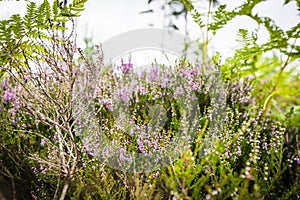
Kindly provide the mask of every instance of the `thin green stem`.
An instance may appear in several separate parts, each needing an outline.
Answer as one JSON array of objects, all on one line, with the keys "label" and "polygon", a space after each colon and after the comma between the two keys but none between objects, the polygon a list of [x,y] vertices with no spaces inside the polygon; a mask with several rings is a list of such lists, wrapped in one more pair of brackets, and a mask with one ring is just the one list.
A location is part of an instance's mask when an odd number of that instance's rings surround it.
[{"label": "thin green stem", "polygon": [[296,43],[297,39],[296,37],[295,39],[291,47],[291,48],[290,52],[289,52],[286,60],[282,66],[281,67],[278,75],[275,81],[275,83],[271,91],[271,93],[266,100],[264,104],[265,105],[264,108],[263,116],[265,116],[269,109],[271,104],[271,101],[274,96],[275,92],[278,87],[280,80],[285,69],[289,63],[291,55],[292,52]]}]

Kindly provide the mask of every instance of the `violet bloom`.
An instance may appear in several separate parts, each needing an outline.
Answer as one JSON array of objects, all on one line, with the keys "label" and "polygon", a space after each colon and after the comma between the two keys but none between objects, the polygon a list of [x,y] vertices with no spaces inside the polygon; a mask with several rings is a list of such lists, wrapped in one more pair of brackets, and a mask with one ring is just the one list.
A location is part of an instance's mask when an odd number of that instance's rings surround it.
[{"label": "violet bloom", "polygon": [[225,155],[227,159],[230,158],[228,150],[227,152],[226,150]]},{"label": "violet bloom", "polygon": [[16,91],[14,90],[13,92],[9,92],[7,89],[4,93],[4,96],[3,97],[4,101],[16,100]]},{"label": "violet bloom", "polygon": [[20,108],[19,102],[15,99],[14,104],[16,110],[17,112]]},{"label": "violet bloom", "polygon": [[193,80],[192,74],[189,70],[187,74],[187,79],[192,82]]},{"label": "violet bloom", "polygon": [[120,161],[124,161],[125,160],[124,153],[124,149],[122,148],[118,149],[120,150],[120,156],[119,157]]},{"label": "violet bloom", "polygon": [[253,80],[255,77],[252,75],[250,75],[246,77],[249,81]]},{"label": "violet bloom", "polygon": [[12,123],[13,126],[16,127],[18,119],[17,121],[17,118],[13,120]]},{"label": "violet bloom", "polygon": [[2,83],[2,87],[5,88],[7,87],[7,79],[5,77]]},{"label": "violet bloom", "polygon": [[61,66],[62,71],[65,72],[68,70],[68,67],[66,63],[64,61]]},{"label": "violet bloom", "polygon": [[3,100],[7,102],[8,101],[11,99],[11,95],[9,91],[7,89],[4,93]]},{"label": "violet bloom", "polygon": [[108,110],[112,111],[113,110],[112,103],[108,100],[104,100],[104,105]]},{"label": "violet bloom", "polygon": [[122,73],[124,74],[128,72],[128,71],[133,69],[133,63],[132,65],[130,58],[128,62],[129,63],[124,63],[123,59],[121,59],[121,63],[122,63],[120,67],[118,68],[121,68]]},{"label": "violet bloom", "polygon": [[45,72],[45,77],[46,81],[49,81],[49,76],[48,72]]},{"label": "violet bloom", "polygon": [[139,137],[137,141],[139,150],[144,154],[146,154],[145,150],[144,149],[144,145],[142,139]]},{"label": "violet bloom", "polygon": [[26,82],[29,78],[29,76],[25,74],[24,77],[24,79]]},{"label": "violet bloom", "polygon": [[153,141],[152,145],[153,143],[153,151],[157,150],[158,144],[158,139],[157,138]]},{"label": "violet bloom", "polygon": [[158,76],[158,67],[156,66],[150,70],[149,77],[150,82],[153,82],[155,79],[156,81],[156,79]]},{"label": "violet bloom", "polygon": [[300,165],[300,157],[298,156],[297,157],[296,155],[295,160],[298,165]]},{"label": "violet bloom", "polygon": [[195,84],[193,84],[192,89],[197,91],[198,89],[199,91],[199,87]]},{"label": "violet bloom", "polygon": [[87,153],[90,153],[91,151],[91,150],[88,143],[89,143],[88,139],[86,139],[83,144],[84,148],[85,148]]},{"label": "violet bloom", "polygon": [[56,133],[55,132],[53,138],[55,142],[58,142],[58,134]]},{"label": "violet bloom", "polygon": [[41,140],[41,146],[44,146],[46,142],[45,141],[43,137]]},{"label": "violet bloom", "polygon": [[128,91],[128,89],[124,87],[120,88],[119,88],[117,92],[117,95],[126,103],[128,103],[129,99],[128,93],[129,95],[130,91]]},{"label": "violet bloom", "polygon": [[238,151],[236,153],[237,155],[241,155],[242,152],[241,151],[240,146],[238,146]]},{"label": "violet bloom", "polygon": [[11,98],[12,100],[16,100],[17,99],[16,96],[16,90],[14,90],[9,94],[11,94]]},{"label": "violet bloom", "polygon": [[169,81],[169,80],[166,76],[163,80],[161,87],[164,88],[166,88],[167,84]]},{"label": "violet bloom", "polygon": [[18,84],[17,89],[18,92],[20,92],[22,88],[21,84]]},{"label": "violet bloom", "polygon": [[40,170],[42,174],[46,174],[46,170],[40,163]]},{"label": "violet bloom", "polygon": [[8,110],[9,113],[13,116],[14,116],[16,112],[14,108],[12,108]]},{"label": "violet bloom", "polygon": [[120,147],[119,146],[120,155],[119,156],[119,160],[122,161],[128,161],[129,162],[131,160],[130,157],[126,157],[125,154],[126,156],[126,152],[124,148]]},{"label": "violet bloom", "polygon": [[129,100],[128,95],[126,91],[124,91],[121,95],[122,100],[126,103],[128,103]]}]

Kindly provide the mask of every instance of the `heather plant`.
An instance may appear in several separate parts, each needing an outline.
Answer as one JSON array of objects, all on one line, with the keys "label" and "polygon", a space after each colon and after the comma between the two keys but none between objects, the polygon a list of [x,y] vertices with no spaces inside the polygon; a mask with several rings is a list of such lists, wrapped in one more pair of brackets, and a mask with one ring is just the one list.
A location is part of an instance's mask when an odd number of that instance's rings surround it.
[{"label": "heather plant", "polygon": [[[46,2],[39,7],[32,3],[28,7],[28,15],[23,19],[15,16],[9,21],[1,21],[1,44],[0,137],[0,158],[1,178],[11,185],[11,199],[255,199],[298,199],[300,194],[299,93],[299,72],[295,69],[298,48],[296,44],[298,25],[285,33],[269,19],[251,15],[250,10],[261,1],[249,1],[230,13],[221,5],[213,14],[213,22],[207,25],[208,31],[217,31],[234,17],[244,14],[249,15],[259,23],[266,26],[271,36],[270,42],[259,46],[256,42],[256,35],[240,29],[239,33],[244,45],[232,58],[222,63],[217,55],[210,60],[207,55],[208,43],[205,43],[203,64],[196,64],[180,58],[174,66],[162,65],[155,63],[146,70],[139,70],[130,59],[123,59],[120,66],[104,66],[101,46],[89,47],[85,50],[76,47],[76,42],[72,40],[72,30],[69,38],[64,32],[64,37],[59,37],[59,32],[65,27],[49,26],[55,22],[63,22],[73,16],[66,8],[59,8],[57,2],[53,5],[52,18],[45,20],[41,13],[49,13],[50,5]],[[201,15],[189,1],[182,1],[186,9],[191,12],[197,23],[202,26]],[[29,30],[33,13],[37,13],[39,25],[33,27],[35,35],[20,31],[17,27],[26,26],[24,30]],[[286,55],[286,60],[281,61],[276,54],[269,58],[262,56],[262,51],[277,50]],[[81,8],[72,8],[76,5],[82,7],[84,1],[75,1],[69,8],[78,14]],[[292,45],[287,40],[295,39]],[[24,20],[29,23],[21,25]],[[11,32],[16,34],[9,38]]]},{"label": "heather plant", "polygon": [[[180,96],[183,92],[188,93],[187,91],[182,91],[189,89],[183,87],[183,79],[181,85],[174,81],[175,74],[166,73],[166,69],[154,65],[148,72],[144,71],[138,73],[134,72],[132,63],[123,63],[120,67],[114,73],[113,68],[104,73],[106,78],[101,81],[100,89],[98,97],[99,114],[100,126],[103,127],[103,133],[111,140],[113,145],[117,145],[119,149],[112,150],[110,146],[101,153],[112,154],[107,157],[113,157],[116,152],[120,152],[118,156],[120,160],[128,162],[132,161],[131,155],[126,155],[125,151],[133,151],[145,156],[150,160],[154,158],[156,163],[163,162],[157,159],[165,160],[170,158],[161,159],[162,153],[157,153],[167,146],[174,144],[178,150],[182,147],[172,139],[179,136],[183,137],[187,134],[184,125],[187,118],[197,124],[197,119],[189,113],[183,113],[189,101],[193,101],[193,97],[187,98],[185,102],[180,102]],[[186,140],[182,137],[182,144]],[[163,154],[171,155],[164,151]],[[135,161],[134,165],[139,165]],[[171,84],[175,84],[174,86],[170,87]]]}]

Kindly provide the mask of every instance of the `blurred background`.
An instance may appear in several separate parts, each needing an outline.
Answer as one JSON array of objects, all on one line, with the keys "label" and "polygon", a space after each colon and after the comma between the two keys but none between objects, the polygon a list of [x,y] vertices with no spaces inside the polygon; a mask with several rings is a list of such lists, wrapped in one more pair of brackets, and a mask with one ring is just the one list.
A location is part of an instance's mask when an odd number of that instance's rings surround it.
[{"label": "blurred background", "polygon": [[[78,46],[84,48],[86,42],[97,44],[104,41],[113,36],[129,30],[151,27],[160,28],[169,28],[180,32],[184,34],[188,34],[192,39],[199,39],[199,42],[203,42],[205,30],[201,30],[193,21],[190,15],[186,13],[182,5],[173,0],[88,0],[86,7],[81,16],[76,21],[76,27]],[[236,41],[236,35],[239,28],[250,30],[259,29],[259,39],[263,44],[268,38],[268,34],[264,27],[258,27],[257,23],[247,17],[240,17],[233,20],[215,35],[210,35],[209,52],[210,56],[216,51],[220,52],[222,58],[226,58],[232,56],[238,44]],[[300,21],[300,16],[297,15],[296,2],[291,2],[285,5],[283,0],[270,0],[260,4],[255,9],[259,16],[267,16],[272,18],[284,31],[295,25]],[[8,19],[11,15],[19,13],[23,16],[26,12],[26,8],[27,2],[23,1],[0,1],[0,19]],[[212,6],[220,4],[227,4],[227,8],[231,9],[240,5],[245,1],[242,0],[216,0]],[[207,13],[208,4],[208,0],[199,0],[195,2],[200,13]],[[42,2],[42,0],[38,0],[37,2]]]}]

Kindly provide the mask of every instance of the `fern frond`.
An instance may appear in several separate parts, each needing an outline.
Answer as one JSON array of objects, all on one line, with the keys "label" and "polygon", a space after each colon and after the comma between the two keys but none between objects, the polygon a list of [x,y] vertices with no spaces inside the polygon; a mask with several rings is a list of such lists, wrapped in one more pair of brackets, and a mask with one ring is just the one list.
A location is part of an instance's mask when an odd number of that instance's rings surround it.
[{"label": "fern frond", "polygon": [[10,43],[11,39],[12,40],[11,36],[12,32],[12,30],[10,26],[10,21],[8,20],[3,20],[1,21],[0,22],[0,40],[5,42]]},{"label": "fern frond", "polygon": [[69,5],[69,7],[64,9],[62,13],[62,16],[67,17],[79,17],[81,12],[84,10],[84,6],[87,1],[88,0],[73,0],[72,4]]},{"label": "fern frond", "polygon": [[36,27],[37,23],[36,23],[37,21],[35,20],[36,6],[37,8],[36,3],[32,2],[30,2],[27,6],[27,12],[24,18],[24,22],[23,22],[25,26],[25,29],[28,30],[32,29],[32,28]]},{"label": "fern frond", "polygon": [[22,39],[25,34],[25,30],[23,26],[23,22],[22,18],[18,15],[14,15],[11,17],[12,29],[12,30],[16,39]]},{"label": "fern frond", "polygon": [[222,28],[231,20],[238,15],[237,14],[237,13],[233,11],[231,12],[226,11],[226,5],[220,5],[216,11],[212,14],[213,22],[208,25],[209,30],[213,31],[214,35],[216,32],[216,31]]},{"label": "fern frond", "polygon": [[18,15],[14,15],[8,20],[4,20],[0,21],[0,66],[11,66],[16,58],[20,64],[25,60],[25,56],[29,56],[31,57],[44,55],[43,49],[45,49],[39,41],[51,41],[53,32],[67,29],[62,24],[70,20],[70,17],[74,17],[79,16],[84,9],[84,6],[87,0],[73,0],[73,3],[65,9],[61,8],[60,9],[59,0],[55,0],[51,7],[48,0],[44,0],[42,4],[38,6],[35,2],[29,1],[26,14],[23,18]]},{"label": "fern frond", "polygon": [[189,10],[189,12],[195,9],[194,8],[194,7],[190,0],[180,0],[180,1],[186,8],[188,12]]}]

